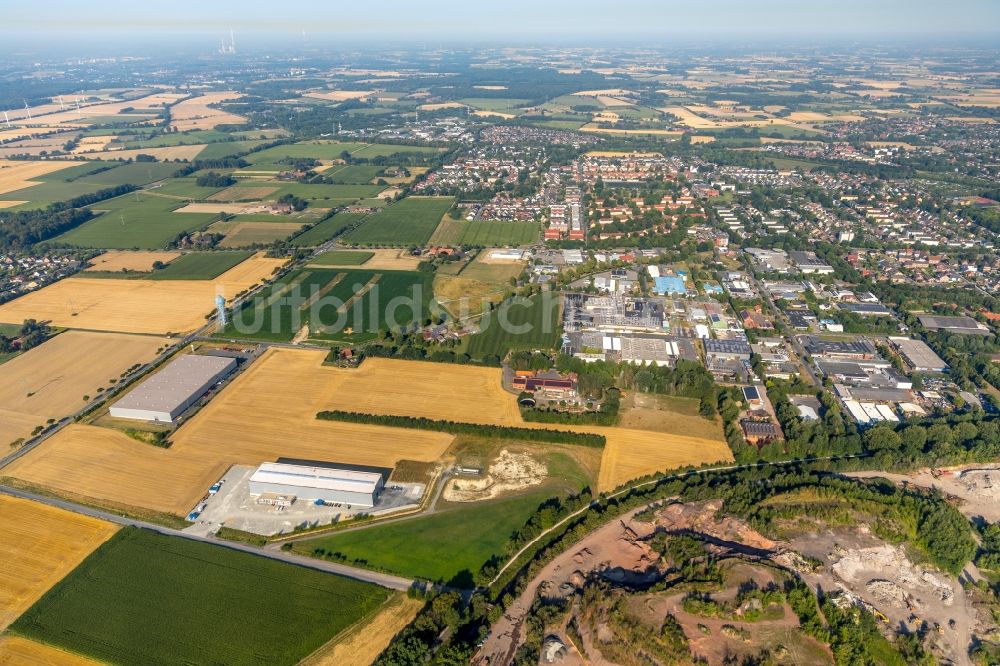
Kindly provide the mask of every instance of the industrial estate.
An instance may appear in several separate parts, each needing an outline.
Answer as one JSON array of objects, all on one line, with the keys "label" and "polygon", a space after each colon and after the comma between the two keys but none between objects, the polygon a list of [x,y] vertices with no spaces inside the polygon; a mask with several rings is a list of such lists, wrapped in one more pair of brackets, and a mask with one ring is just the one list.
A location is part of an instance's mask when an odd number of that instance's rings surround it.
[{"label": "industrial estate", "polygon": [[192,56],[11,53],[0,73],[0,664],[585,665],[998,664],[1000,657],[1000,65],[995,47],[864,50],[837,48],[471,48],[350,51],[327,45],[273,48],[227,28]]}]

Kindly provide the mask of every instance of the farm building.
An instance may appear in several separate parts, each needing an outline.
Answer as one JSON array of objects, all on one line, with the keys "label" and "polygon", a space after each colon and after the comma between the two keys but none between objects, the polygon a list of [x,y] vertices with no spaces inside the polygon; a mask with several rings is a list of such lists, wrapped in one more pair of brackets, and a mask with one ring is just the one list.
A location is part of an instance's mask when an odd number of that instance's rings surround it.
[{"label": "farm building", "polygon": [[750,444],[760,446],[781,439],[782,437],[780,429],[774,423],[745,419],[740,422],[746,441]]},{"label": "farm building", "polygon": [[109,409],[112,417],[146,421],[171,423],[215,384],[233,372],[237,364],[236,359],[218,356],[188,354],[179,357],[122,398]]},{"label": "farm building", "polygon": [[564,376],[554,372],[542,373],[536,373],[528,371],[518,371],[512,381],[512,388],[521,391],[533,392],[543,391],[557,395],[574,396],[576,392],[576,376],[572,374]]},{"label": "farm building", "polygon": [[385,475],[378,472],[353,469],[280,463],[262,463],[249,479],[249,492],[251,496],[270,497],[279,495],[311,501],[322,500],[327,503],[340,503],[363,507],[373,507],[384,485]]}]

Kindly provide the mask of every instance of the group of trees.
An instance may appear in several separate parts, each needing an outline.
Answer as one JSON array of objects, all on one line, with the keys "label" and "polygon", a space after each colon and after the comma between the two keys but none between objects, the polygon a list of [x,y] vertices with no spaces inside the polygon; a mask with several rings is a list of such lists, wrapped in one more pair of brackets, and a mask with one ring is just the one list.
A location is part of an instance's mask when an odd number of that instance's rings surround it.
[{"label": "group of trees", "polygon": [[595,399],[601,399],[609,389],[631,390],[699,399],[703,416],[712,417],[716,412],[716,387],[712,376],[700,362],[680,358],[674,367],[654,365],[638,365],[626,362],[599,361],[590,363],[570,355],[561,354],[557,357],[556,368],[562,373],[572,372],[578,374],[578,392],[583,396]]},{"label": "group of trees", "polygon": [[303,211],[308,205],[308,201],[302,198],[298,197],[291,193],[287,193],[278,199],[278,203],[283,203],[291,205],[294,211]]},{"label": "group of trees", "polygon": [[51,328],[47,324],[41,323],[33,319],[26,319],[15,337],[0,334],[0,353],[9,353],[17,351],[27,351],[46,341],[51,334]]},{"label": "group of trees", "polygon": [[209,171],[200,175],[196,179],[196,185],[200,187],[214,187],[219,188],[228,187],[235,184],[235,179],[228,173],[220,173],[213,171]]}]

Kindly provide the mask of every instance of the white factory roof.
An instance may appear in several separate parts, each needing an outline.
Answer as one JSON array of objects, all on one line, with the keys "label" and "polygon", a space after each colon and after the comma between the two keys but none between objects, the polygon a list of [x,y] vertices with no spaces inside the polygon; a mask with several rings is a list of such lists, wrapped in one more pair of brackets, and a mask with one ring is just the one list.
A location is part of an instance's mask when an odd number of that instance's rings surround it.
[{"label": "white factory roof", "polygon": [[517,249],[499,249],[497,250],[492,250],[489,254],[489,258],[496,260],[522,260],[524,256],[524,251]]},{"label": "white factory roof", "polygon": [[250,482],[278,484],[325,490],[360,493],[375,493],[381,480],[381,475],[377,473],[330,468],[276,463],[262,463],[250,478]]},{"label": "white factory roof", "polygon": [[194,394],[204,390],[209,382],[219,374],[235,368],[236,362],[235,358],[216,356],[188,354],[178,357],[115,403],[114,408],[171,412]]}]

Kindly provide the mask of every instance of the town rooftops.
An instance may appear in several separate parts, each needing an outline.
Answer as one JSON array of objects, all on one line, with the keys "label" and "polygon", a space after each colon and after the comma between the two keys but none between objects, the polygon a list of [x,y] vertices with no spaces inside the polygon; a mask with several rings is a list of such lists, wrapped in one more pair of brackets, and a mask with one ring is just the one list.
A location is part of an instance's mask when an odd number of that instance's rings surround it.
[{"label": "town rooftops", "polygon": [[704,342],[706,355],[717,356],[743,358],[749,359],[752,353],[750,345],[744,340],[732,339],[727,340],[707,339]]}]

